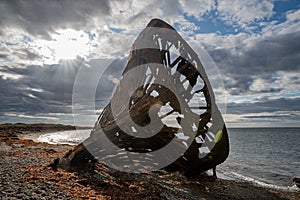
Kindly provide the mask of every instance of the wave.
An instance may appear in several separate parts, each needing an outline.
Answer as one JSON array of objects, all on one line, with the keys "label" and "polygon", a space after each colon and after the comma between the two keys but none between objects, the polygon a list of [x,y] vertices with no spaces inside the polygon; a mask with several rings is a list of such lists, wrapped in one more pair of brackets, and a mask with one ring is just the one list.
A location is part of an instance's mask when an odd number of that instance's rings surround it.
[{"label": "wave", "polygon": [[219,172],[223,175],[220,176],[225,179],[233,179],[237,181],[249,182],[255,185],[260,186],[266,188],[281,190],[286,191],[294,192],[299,191],[299,188],[295,185],[287,186],[283,186],[267,183],[257,179],[235,172]]},{"label": "wave", "polygon": [[73,130],[71,131],[64,131],[60,132],[50,133],[43,134],[37,137],[36,140],[38,142],[43,142],[51,144],[60,144],[77,145],[88,137],[90,133],[90,130]]}]

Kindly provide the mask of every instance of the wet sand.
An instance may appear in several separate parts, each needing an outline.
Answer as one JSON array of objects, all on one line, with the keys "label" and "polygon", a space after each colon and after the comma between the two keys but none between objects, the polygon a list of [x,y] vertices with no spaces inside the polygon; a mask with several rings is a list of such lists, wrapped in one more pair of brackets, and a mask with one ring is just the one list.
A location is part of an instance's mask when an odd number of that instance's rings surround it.
[{"label": "wet sand", "polygon": [[68,172],[62,169],[54,171],[48,166],[50,162],[56,158],[64,155],[73,146],[65,145],[52,145],[44,143],[38,143],[28,140],[19,139],[17,135],[22,133],[22,131],[17,132],[1,131],[0,136],[0,199],[198,199],[293,199],[300,199],[300,192],[289,192],[263,188],[255,186],[249,183],[238,182],[229,180],[215,179],[202,175],[193,179],[189,179],[179,173],[168,173],[164,171],[160,171],[142,174],[130,174],[117,171],[108,167],[101,163],[98,163],[93,167],[80,171]]}]

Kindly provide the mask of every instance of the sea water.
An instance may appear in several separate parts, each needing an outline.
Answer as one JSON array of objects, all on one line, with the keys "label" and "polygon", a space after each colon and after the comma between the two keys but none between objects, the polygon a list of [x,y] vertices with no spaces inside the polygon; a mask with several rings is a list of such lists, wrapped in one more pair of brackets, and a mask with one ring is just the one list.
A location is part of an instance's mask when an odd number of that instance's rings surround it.
[{"label": "sea water", "polygon": [[62,131],[50,133],[40,134],[42,135],[37,136],[35,140],[39,142],[45,142],[51,144],[61,144],[76,145],[83,141],[87,138],[89,137],[91,130],[89,129],[81,129],[83,130],[78,130]]},{"label": "sea water", "polygon": [[236,129],[229,129],[230,149],[230,154],[227,160],[218,167],[220,174],[233,179],[248,181],[266,187],[288,190],[298,190],[295,185],[293,187],[292,180],[295,177],[300,177],[300,128],[240,128]]},{"label": "sea water", "polygon": [[[224,178],[251,182],[261,186],[286,190],[299,190],[296,186],[292,184],[292,179],[295,177],[300,177],[300,128],[232,128],[228,130],[230,142],[230,153],[228,159],[222,164],[217,167],[217,172],[219,177]],[[43,134],[38,137],[36,141],[47,142],[53,144],[64,144],[75,145],[81,142],[90,135],[90,130],[78,130],[74,131],[66,131]]]}]

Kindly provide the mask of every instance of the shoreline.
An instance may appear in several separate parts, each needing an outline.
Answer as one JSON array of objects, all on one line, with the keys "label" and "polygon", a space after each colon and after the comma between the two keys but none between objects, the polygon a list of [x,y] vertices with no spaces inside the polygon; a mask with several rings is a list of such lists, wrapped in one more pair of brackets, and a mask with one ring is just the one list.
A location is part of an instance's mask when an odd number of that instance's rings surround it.
[{"label": "shoreline", "polygon": [[[248,180],[243,179],[244,175],[239,174],[232,172],[231,171],[231,175],[223,172],[220,165],[219,170],[217,170],[217,175],[220,180],[230,180],[235,181],[241,183],[248,183],[253,185],[257,187],[261,187],[267,189],[273,189],[286,192],[298,192],[299,190],[296,186],[296,185],[285,186],[272,184],[273,183],[266,183],[256,179],[249,177],[245,178]],[[54,131],[37,132],[31,133],[19,134],[17,135],[20,140],[31,140],[35,142],[36,143],[43,143],[44,141],[39,140],[38,137],[45,134],[51,133],[75,131],[76,130],[61,130],[63,131],[58,131],[52,132]],[[52,143],[48,141],[49,142],[44,142],[51,145],[67,145],[73,148],[78,144],[74,143],[60,143],[52,142]],[[208,172],[207,174],[212,175],[212,172]],[[232,174],[237,174],[235,177]]]},{"label": "shoreline", "polygon": [[[143,174],[129,174],[111,169],[101,163],[97,163],[94,168],[81,171],[68,172],[61,169],[54,171],[48,166],[50,162],[56,158],[61,156],[74,147],[69,145],[53,145],[45,143],[36,143],[30,140],[24,140],[16,138],[9,133],[2,132],[0,139],[0,156],[1,164],[0,171],[0,185],[2,189],[0,196],[5,199],[9,199],[13,197],[24,199],[28,198],[45,199],[85,199],[89,198],[106,199],[179,199],[256,199],[300,199],[300,193],[260,187],[247,182],[240,182],[232,180],[216,179],[212,179],[206,176],[202,176],[192,179],[188,179],[184,176],[178,173],[169,173],[161,171]],[[47,133],[44,130],[39,133]]]}]

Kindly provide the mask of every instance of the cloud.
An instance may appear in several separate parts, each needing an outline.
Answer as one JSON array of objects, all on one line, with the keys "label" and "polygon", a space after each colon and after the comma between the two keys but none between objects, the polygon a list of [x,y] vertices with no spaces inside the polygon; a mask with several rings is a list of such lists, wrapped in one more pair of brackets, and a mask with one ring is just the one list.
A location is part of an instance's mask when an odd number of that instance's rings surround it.
[{"label": "cloud", "polygon": [[[86,119],[93,117],[95,114],[95,109],[98,110],[102,108],[108,103],[115,85],[112,80],[114,78],[119,78],[127,59],[116,59],[104,72],[102,77],[99,73],[105,66],[105,62],[97,59],[86,61],[78,57],[76,60],[62,61],[58,64],[38,66],[40,65],[32,65],[21,68],[11,68],[7,66],[0,66],[0,90],[5,95],[1,95],[0,98],[2,105],[0,109],[0,121],[5,118],[12,119],[17,117],[21,119],[34,121],[34,117],[38,120],[53,120],[63,118],[67,118],[72,121],[72,107],[73,103],[79,103],[81,108],[76,110],[75,114],[79,113]],[[72,102],[73,90],[75,82],[81,86],[80,95],[81,95],[80,102]],[[78,80],[80,73],[86,73],[82,80]],[[1,74],[10,74],[11,76],[6,77]],[[88,98],[92,91],[92,99]],[[96,101],[96,108],[92,106]],[[93,92],[94,87],[98,89]]]},{"label": "cloud", "polygon": [[[219,68],[224,77],[223,79],[226,87],[232,95],[245,94],[252,91],[253,93],[254,86],[259,84],[258,80],[271,85],[268,89],[259,91],[262,92],[278,92],[283,88],[274,87],[272,76],[278,72],[285,73],[295,73],[299,72],[300,66],[300,47],[296,41],[300,40],[300,32],[288,32],[286,31],[271,35],[265,32],[260,34],[252,34],[240,33],[235,35],[231,34],[225,36],[216,34],[198,34],[194,37],[190,38],[189,42],[197,48],[199,49],[199,43],[207,50]],[[287,82],[291,83],[292,79]],[[284,25],[287,22],[283,22]]]},{"label": "cloud", "polygon": [[256,0],[249,1],[229,0],[220,0],[217,5],[217,9],[220,16],[225,22],[231,25],[238,25],[243,28],[252,23],[255,22],[265,19],[270,18],[274,13],[273,11],[274,5],[273,1],[269,0],[262,0],[264,1]]},{"label": "cloud", "polygon": [[276,111],[278,112],[273,112],[249,113],[241,115],[239,114],[228,114],[224,116],[225,120],[228,125],[229,123],[231,127],[260,127],[264,126],[269,127],[297,127],[300,119],[300,112],[296,111],[292,113],[283,111]]},{"label": "cloud", "polygon": [[90,0],[86,2],[75,0],[77,1],[54,1],[50,2],[45,0],[36,0],[29,3],[24,1],[8,1],[1,1],[0,6],[0,24],[2,28],[15,28],[17,27],[25,30],[33,35],[38,36],[44,38],[51,38],[49,32],[55,32],[55,29],[60,28],[66,28],[71,27],[77,30],[86,26],[94,15],[100,18],[110,14],[110,8],[108,2],[104,0],[100,1],[94,0]]},{"label": "cloud", "polygon": [[300,9],[296,10],[288,11],[286,15],[287,21],[296,21],[300,19]]},{"label": "cloud", "polygon": [[[238,88],[243,88],[243,92],[247,91],[249,92],[255,81],[266,79],[265,82],[270,82],[273,74],[279,71],[296,72],[300,70],[300,47],[294,42],[300,40],[300,32],[298,32],[261,39],[258,39],[254,42],[252,42],[249,48],[241,49],[238,53],[234,53],[229,49],[218,50],[210,53],[222,70],[226,72],[229,77],[235,81],[233,82],[227,82],[229,87]],[[234,85],[230,84],[234,82]]]},{"label": "cloud", "polygon": [[[299,9],[291,10],[285,13],[285,17],[280,20],[274,17],[274,1],[235,1],[222,0],[197,1],[185,0],[175,1],[171,0],[127,1],[120,0],[106,1],[100,1],[92,0],[88,2],[78,1],[34,1],[29,3],[24,1],[0,1],[0,63],[0,91],[7,95],[1,95],[0,99],[4,106],[0,109],[0,113],[10,113],[17,114],[24,119],[29,119],[28,116],[36,116],[40,113],[40,120],[46,119],[47,115],[54,120],[54,113],[61,113],[60,119],[66,116],[70,117],[72,101],[72,91],[75,78],[80,66],[85,65],[90,66],[91,71],[102,66],[98,58],[122,57],[115,62],[115,66],[124,65],[125,59],[134,40],[140,32],[150,20],[155,17],[163,19],[175,27],[178,31],[193,47],[198,52],[201,44],[209,53],[217,65],[223,78],[229,100],[228,111],[234,121],[243,120],[253,120],[253,113],[265,112],[264,120],[271,120],[270,112],[275,115],[279,112],[289,112],[295,108],[291,103],[298,103],[299,92],[300,47],[296,41],[300,41],[300,32]],[[76,35],[85,37],[84,45],[77,45],[89,49],[86,62],[79,57],[71,62],[58,62],[59,56],[54,53],[62,44],[56,44],[56,50],[50,46],[57,41],[55,36],[61,36],[63,32],[70,30]],[[110,76],[117,77],[121,72],[114,68],[108,70],[96,92],[97,110],[106,104],[105,100],[110,97],[113,86]],[[236,33],[228,34],[219,32],[207,34],[195,34],[206,17],[219,24],[221,31],[223,24],[227,29],[236,28]],[[95,108],[90,108],[88,104],[82,102],[82,111],[93,112]],[[87,92],[91,83],[86,81]],[[5,116],[11,120],[15,115]],[[275,106],[267,106],[268,102]]]},{"label": "cloud", "polygon": [[25,118],[34,119],[38,119],[53,120],[59,120],[59,118],[55,117],[44,116],[40,116],[26,115],[18,113],[19,114],[13,113],[4,113],[4,116],[13,117]]},{"label": "cloud", "polygon": [[8,55],[6,54],[0,54],[0,59],[6,59]]},{"label": "cloud", "polygon": [[290,113],[291,114],[297,111],[297,112],[300,111],[299,106],[298,106],[300,102],[300,98],[281,98],[283,97],[275,99],[270,98],[266,98],[243,103],[234,103],[234,102],[227,104],[227,108],[228,114],[240,114],[242,115],[250,113],[258,113],[271,112],[269,113],[280,111],[285,111]]},{"label": "cloud", "polygon": [[215,0],[200,0],[196,1],[190,0],[181,0],[179,1],[183,9],[183,12],[190,16],[193,16],[199,20],[201,20],[201,17],[205,14],[215,9],[216,8],[216,4]]},{"label": "cloud", "polygon": [[110,1],[105,0],[99,1],[95,0],[91,0],[84,2],[78,0],[74,1],[57,1],[51,2],[44,0],[41,1],[35,0],[28,3],[21,1],[1,1],[0,6],[0,24],[3,30],[1,33],[5,35],[12,29],[17,30],[17,32],[23,31],[31,36],[49,40],[52,39],[52,35],[58,30],[71,28],[77,30],[89,30],[93,27],[97,32],[106,28],[115,28],[123,30],[126,35],[135,34],[139,33],[144,26],[153,18],[161,18],[174,25],[175,23],[179,24],[184,30],[191,26],[191,23],[186,20],[183,14],[201,19],[202,16],[214,9],[216,4],[214,0],[204,1],[196,1],[184,0],[178,1],[168,0],[162,1],[158,0],[142,1],[137,0],[129,1],[118,0]]},{"label": "cloud", "polygon": [[272,21],[267,24],[269,25],[262,28],[262,32],[267,36],[277,35],[281,34],[296,33],[300,31],[300,19],[299,15],[300,9],[298,9],[296,10],[288,11],[286,14],[286,19],[285,21],[281,23],[277,21]]},{"label": "cloud", "polygon": [[15,51],[11,54],[11,57],[14,57],[14,55],[17,59],[18,60],[35,61],[39,61],[41,58],[41,56],[37,53],[39,52],[35,52],[33,49],[27,48],[21,48]]},{"label": "cloud", "polygon": [[[229,126],[251,126],[255,127],[260,126],[270,126],[274,127],[291,126],[298,126],[300,118],[300,111],[299,107],[300,99],[299,97],[293,98],[275,98],[270,97],[266,98],[261,98],[247,101],[239,103],[234,103],[234,102],[227,104],[227,113],[225,116],[225,121],[231,125]],[[246,96],[243,98],[247,98]]]},{"label": "cloud", "polygon": [[193,23],[184,18],[183,12],[190,16],[201,16],[213,7],[214,2],[207,3],[199,2],[200,7],[195,10],[189,1],[180,1],[180,2],[169,0],[163,2],[158,0],[142,1],[97,1],[92,0],[87,2],[77,1],[58,1],[50,2],[43,0],[41,1],[31,1],[29,4],[22,1],[2,1],[0,4],[0,20],[2,39],[1,44],[9,43],[15,45],[7,47],[10,53],[0,52],[5,59],[8,56],[9,61],[16,63],[22,63],[27,65],[34,64],[42,64],[43,61],[49,64],[53,64],[58,61],[59,55],[55,55],[58,48],[53,49],[53,45],[60,46],[64,45],[58,42],[57,35],[61,35],[63,31],[75,29],[74,33],[82,34],[86,37],[90,37],[91,41],[83,44],[91,50],[89,59],[103,57],[110,57],[128,53],[130,47],[135,38],[150,20],[155,17],[163,19],[172,24],[176,24],[180,32],[184,34],[192,34],[199,28]]},{"label": "cloud", "polygon": [[300,117],[292,117],[293,113],[299,113],[299,100],[300,82],[298,77],[300,77],[300,47],[295,41],[300,40],[300,32],[296,26],[299,22],[297,13],[300,11],[294,10],[286,13],[286,20],[282,22],[271,22],[259,33],[244,33],[221,35],[217,33],[203,34],[198,34],[194,37],[189,37],[189,42],[197,49],[200,43],[209,53],[217,65],[223,77],[224,84],[227,91],[227,97],[230,101],[227,105],[227,122],[234,126],[243,124],[256,126],[259,124],[271,125],[277,123],[283,125],[297,126],[297,121]]},{"label": "cloud", "polygon": [[17,76],[19,76],[17,79],[7,78],[0,76],[0,91],[4,93],[5,90],[5,95],[1,95],[0,100],[3,105],[0,110],[0,113],[7,112],[21,112],[27,115],[39,113],[61,112],[66,113],[70,112],[70,108],[72,97],[72,91],[74,78],[76,74],[76,70],[80,66],[78,62],[75,61],[71,66],[67,66],[64,64],[39,66],[35,65],[28,66],[24,68],[10,68],[6,66],[2,66],[0,69],[0,73],[5,73]]}]

